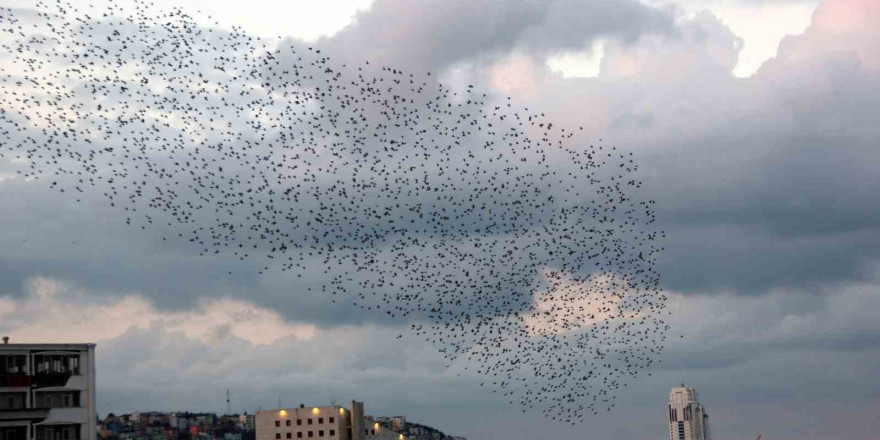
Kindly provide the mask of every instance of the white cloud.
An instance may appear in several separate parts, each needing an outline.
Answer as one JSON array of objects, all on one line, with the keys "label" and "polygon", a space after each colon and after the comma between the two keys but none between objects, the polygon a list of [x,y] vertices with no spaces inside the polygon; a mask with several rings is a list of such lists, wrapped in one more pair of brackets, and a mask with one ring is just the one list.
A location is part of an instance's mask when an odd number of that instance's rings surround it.
[{"label": "white cloud", "polygon": [[[335,0],[331,1],[313,0],[280,1],[268,0],[251,0],[246,2],[226,0],[188,0],[184,2],[177,0],[154,0],[150,2],[161,11],[184,7],[200,24],[209,25],[219,24],[221,28],[228,29],[234,26],[244,27],[249,33],[265,38],[273,38],[290,36],[307,41],[313,41],[323,36],[332,35],[351,23],[357,11],[369,9],[374,0]],[[84,13],[94,14],[109,5],[120,6],[130,10],[133,3],[129,0],[75,0],[68,2]],[[19,7],[33,7],[33,2],[29,0],[11,0],[4,2],[6,6]],[[214,20],[206,19],[209,14]],[[198,10],[201,14],[192,14]]]},{"label": "white cloud", "polygon": [[532,310],[522,314],[523,322],[526,332],[530,335],[554,335],[562,333],[577,332],[614,318],[622,320],[638,318],[638,313],[627,314],[617,307],[623,299],[622,279],[606,275],[597,276],[581,282],[576,281],[558,271],[544,270],[544,280],[550,284],[545,291],[535,290]]},{"label": "white cloud", "polygon": [[819,3],[818,1],[807,1],[803,2],[783,3],[724,4],[708,8],[737,35],[743,38],[745,43],[739,55],[739,59],[733,71],[733,75],[739,77],[748,77],[754,74],[764,62],[776,56],[779,44],[785,36],[802,34],[811,22],[812,15]]},{"label": "white cloud", "polygon": [[564,78],[582,77],[589,78],[597,77],[600,72],[601,63],[604,53],[605,39],[599,38],[591,44],[590,50],[578,52],[568,52],[552,56],[547,59],[547,65],[553,71],[561,73]]},{"label": "white cloud", "polygon": [[196,310],[177,312],[160,311],[153,308],[141,295],[134,293],[111,297],[106,301],[100,301],[85,292],[60,280],[38,277],[30,280],[27,297],[21,300],[6,299],[0,303],[0,323],[16,342],[87,342],[112,340],[135,328],[141,330],[159,326],[169,332],[181,332],[188,338],[209,342],[222,331],[256,345],[267,345],[284,338],[307,340],[312,339],[318,330],[311,324],[285,322],[278,313],[241,300],[221,298],[204,299]]},{"label": "white cloud", "polygon": [[820,3],[819,0],[785,1],[777,2],[730,0],[643,0],[646,4],[665,5],[678,9],[683,19],[691,19],[701,11],[708,11],[717,17],[737,35],[745,41],[732,74],[738,77],[748,77],[754,74],[763,63],[776,55],[778,47],[783,38],[788,35],[797,35],[803,33],[811,21],[812,14]]}]

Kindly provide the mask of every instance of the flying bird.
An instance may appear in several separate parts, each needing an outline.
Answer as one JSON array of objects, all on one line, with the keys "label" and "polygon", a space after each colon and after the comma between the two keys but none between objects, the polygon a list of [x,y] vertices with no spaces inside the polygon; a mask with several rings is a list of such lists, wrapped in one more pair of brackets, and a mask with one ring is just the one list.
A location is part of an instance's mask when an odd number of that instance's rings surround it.
[{"label": "flying bird", "polygon": [[666,302],[656,265],[664,233],[655,226],[655,202],[644,197],[633,155],[584,139],[583,127],[563,129],[545,116],[474,84],[455,90],[432,76],[361,60],[337,62],[319,45],[303,48],[294,42],[259,39],[237,26],[228,31],[202,26],[181,8],[161,11],[140,0],[131,11],[113,5],[99,16],[84,14],[69,5],[37,3],[37,15],[10,8],[0,10],[0,35],[6,58],[0,73],[0,156],[14,161],[22,177],[79,201],[84,194],[104,199],[127,225],[162,231],[164,241],[182,243],[206,259],[224,255],[259,263],[260,273],[279,270],[291,278],[290,302],[305,292],[299,280],[319,278],[326,299],[401,323],[440,352],[448,362],[482,375],[482,385],[514,405],[572,425],[614,407],[616,393],[657,361],[666,343]]}]

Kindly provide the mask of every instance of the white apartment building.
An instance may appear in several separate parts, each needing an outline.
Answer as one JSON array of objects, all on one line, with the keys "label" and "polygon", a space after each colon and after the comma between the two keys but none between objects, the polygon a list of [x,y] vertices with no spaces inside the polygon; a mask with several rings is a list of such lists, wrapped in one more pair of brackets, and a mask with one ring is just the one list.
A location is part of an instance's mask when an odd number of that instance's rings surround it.
[{"label": "white apartment building", "polygon": [[257,411],[255,415],[256,440],[405,440],[403,435],[364,417],[364,407],[363,402],[352,401],[349,409],[336,405],[307,407],[302,405],[298,408],[282,408],[273,410]]},{"label": "white apartment building", "polygon": [[672,388],[668,406],[669,428],[669,440],[711,440],[711,433],[709,429],[709,423],[705,408],[700,402],[695,388],[683,386]]},{"label": "white apartment building", "polygon": [[95,402],[95,344],[11,344],[6,336],[0,347],[0,440],[96,440],[97,420]]}]

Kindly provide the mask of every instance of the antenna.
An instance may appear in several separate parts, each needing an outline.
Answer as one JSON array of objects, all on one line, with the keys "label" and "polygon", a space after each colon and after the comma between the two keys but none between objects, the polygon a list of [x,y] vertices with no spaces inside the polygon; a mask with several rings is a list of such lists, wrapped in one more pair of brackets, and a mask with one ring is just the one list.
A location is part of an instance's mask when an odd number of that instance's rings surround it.
[{"label": "antenna", "polygon": [[226,410],[227,408],[226,414],[229,415],[231,414],[230,405],[230,393],[228,388],[227,390],[227,398],[226,400],[227,406]]},{"label": "antenna", "polygon": [[281,399],[279,396],[278,401],[278,408],[281,409]]}]

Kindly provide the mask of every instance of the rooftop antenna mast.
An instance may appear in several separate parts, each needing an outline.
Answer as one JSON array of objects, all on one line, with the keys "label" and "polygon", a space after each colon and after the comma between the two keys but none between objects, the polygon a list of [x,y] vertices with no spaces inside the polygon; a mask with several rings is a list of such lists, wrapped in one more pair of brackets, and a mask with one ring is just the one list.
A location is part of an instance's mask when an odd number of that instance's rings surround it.
[{"label": "rooftop antenna mast", "polygon": [[227,409],[226,414],[229,415],[231,414],[230,405],[230,393],[228,388],[227,390],[227,400],[226,398]]}]

